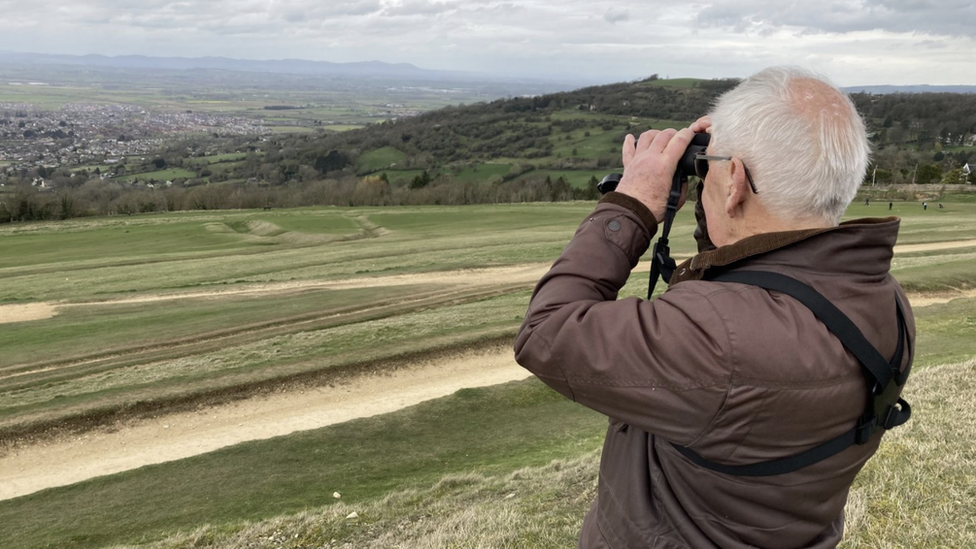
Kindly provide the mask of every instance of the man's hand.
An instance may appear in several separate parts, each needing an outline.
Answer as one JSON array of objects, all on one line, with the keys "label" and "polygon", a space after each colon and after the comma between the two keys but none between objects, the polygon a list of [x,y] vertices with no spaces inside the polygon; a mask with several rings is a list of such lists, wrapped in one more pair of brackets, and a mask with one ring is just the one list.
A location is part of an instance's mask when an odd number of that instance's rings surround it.
[{"label": "man's hand", "polygon": [[[637,141],[632,135],[627,135],[622,146],[622,158],[624,166],[624,174],[615,191],[626,194],[640,201],[647,207],[658,222],[663,221],[674,173],[681,157],[690,144],[694,134],[691,128],[686,128],[679,131],[673,129],[659,130],[651,130],[644,132]],[[679,208],[683,205],[687,189],[686,184],[682,190],[682,196],[679,202]]]},{"label": "man's hand", "polygon": [[690,126],[690,129],[695,133],[711,133],[711,128],[712,122],[709,114],[701,117]]}]

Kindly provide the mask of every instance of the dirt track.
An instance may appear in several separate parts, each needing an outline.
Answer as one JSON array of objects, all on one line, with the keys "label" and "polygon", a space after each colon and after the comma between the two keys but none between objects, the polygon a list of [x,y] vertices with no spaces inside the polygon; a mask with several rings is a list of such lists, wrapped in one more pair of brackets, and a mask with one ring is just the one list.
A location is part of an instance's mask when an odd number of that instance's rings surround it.
[{"label": "dirt track", "polygon": [[448,395],[462,388],[487,386],[525,378],[530,374],[515,363],[510,348],[468,354],[383,375],[365,376],[340,385],[256,398],[202,411],[169,415],[155,419],[135,422],[108,430],[100,430],[69,438],[16,448],[0,459],[0,500],[26,495],[42,489],[70,484],[147,465],[185,458],[243,442],[270,438],[397,410],[427,400]]},{"label": "dirt track", "polygon": [[[503,267],[389,276],[383,277],[349,279],[338,281],[299,281],[248,285],[237,288],[190,292],[143,295],[139,297],[77,303],[39,303],[8,305],[0,305],[0,324],[48,319],[57,314],[60,308],[98,305],[143,303],[179,299],[215,299],[238,295],[265,295],[313,289],[349,289],[399,285],[423,284],[433,282],[478,285],[488,279],[495,283],[531,283],[538,280],[550,266],[547,262]],[[895,253],[910,253],[970,247],[976,247],[976,240],[964,240],[921,244],[901,245],[895,247]],[[680,261],[686,257],[676,257]]]},{"label": "dirt track", "polygon": [[151,294],[101,301],[89,301],[74,303],[49,302],[11,305],[0,305],[0,324],[48,319],[56,315],[59,309],[71,307],[86,307],[98,305],[133,304],[182,299],[217,299],[228,297],[246,295],[252,296],[275,295],[306,290],[327,289],[337,290],[436,283],[477,286],[484,285],[486,280],[494,284],[522,283],[531,284],[538,280],[549,267],[549,263],[532,263],[512,266],[387,276],[383,277],[345,279],[337,281],[319,281],[315,280],[241,285],[236,288],[188,292]]}]

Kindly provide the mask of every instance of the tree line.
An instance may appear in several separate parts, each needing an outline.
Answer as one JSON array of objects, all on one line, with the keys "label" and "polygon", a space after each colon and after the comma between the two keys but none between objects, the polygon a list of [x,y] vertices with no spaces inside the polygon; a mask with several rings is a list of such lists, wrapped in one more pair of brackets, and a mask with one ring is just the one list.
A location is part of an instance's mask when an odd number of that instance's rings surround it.
[{"label": "tree line", "polygon": [[536,176],[507,181],[497,176],[474,182],[462,182],[449,175],[431,176],[427,172],[411,181],[401,180],[391,183],[386,176],[347,177],[288,183],[276,186],[251,183],[218,185],[213,184],[190,187],[134,188],[130,185],[112,180],[92,179],[78,187],[46,192],[33,187],[23,187],[11,192],[0,194],[0,223],[66,219],[89,216],[122,215],[193,210],[284,208],[329,205],[338,206],[454,205],[584,200],[596,200],[599,196],[594,177],[585,188],[573,187],[563,177]]}]

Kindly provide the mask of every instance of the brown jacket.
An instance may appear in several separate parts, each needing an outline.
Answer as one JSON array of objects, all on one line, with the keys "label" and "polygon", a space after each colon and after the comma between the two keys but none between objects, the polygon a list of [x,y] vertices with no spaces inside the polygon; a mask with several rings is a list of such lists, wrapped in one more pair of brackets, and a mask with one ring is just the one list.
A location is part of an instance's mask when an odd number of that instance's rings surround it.
[{"label": "brown jacket", "polygon": [[[857,361],[808,309],[792,298],[754,286],[701,280],[710,268],[769,270],[795,277],[819,291],[851,319],[884,356],[891,358],[897,346],[896,292],[905,306],[910,341],[914,340],[914,320],[903,291],[888,273],[899,223],[896,218],[851,221],[831,229],[762,234],[699,254],[680,265],[668,290],[655,300],[615,299],[657,229],[643,205],[619,193],[610,193],[583,223],[558,260],[538,284],[515,344],[517,361],[562,394],[610,417],[600,468],[598,496],[584,522],[580,547],[729,548],[826,548],[836,546],[842,535],[844,506],[853,478],[877,448],[880,436],[799,471],[768,477],[729,476],[699,467],[677,452],[670,442],[686,446],[707,459],[730,465],[748,464],[796,454],[850,430],[865,408],[867,388]],[[912,360],[908,352],[903,367]]]}]

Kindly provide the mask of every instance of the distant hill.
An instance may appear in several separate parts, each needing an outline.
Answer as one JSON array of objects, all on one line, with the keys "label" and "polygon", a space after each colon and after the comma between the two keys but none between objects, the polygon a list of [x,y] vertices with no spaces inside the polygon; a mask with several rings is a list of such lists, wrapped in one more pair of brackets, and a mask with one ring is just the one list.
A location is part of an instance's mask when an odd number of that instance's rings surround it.
[{"label": "distant hill", "polygon": [[[281,136],[269,143],[263,166],[253,165],[251,172],[242,172],[236,177],[260,179],[274,167],[293,166],[271,178],[271,183],[302,180],[302,164],[314,169],[303,172],[312,177],[335,177],[339,174],[384,175],[391,182],[399,180],[423,187],[429,177],[444,175],[467,181],[493,177],[501,181],[520,181],[526,178],[563,178],[574,187],[584,187],[610,169],[619,169],[621,144],[626,134],[637,134],[649,128],[683,127],[708,111],[720,94],[735,86],[739,80],[652,79],[591,87],[572,91],[445,108],[417,116],[393,120],[352,131],[320,136]],[[851,96],[868,125],[876,148],[925,150],[924,158],[885,164],[909,175],[916,162],[946,162],[946,169],[969,162],[974,149],[973,136],[976,131],[976,96],[945,93],[896,93],[881,95],[854,92]],[[937,144],[948,149],[944,154],[933,150]]]},{"label": "distant hill", "polygon": [[902,93],[950,93],[971,94],[976,93],[976,86],[956,85],[905,85],[901,86],[891,85],[874,85],[872,86],[854,86],[842,88],[849,93],[863,93],[879,95]]},{"label": "distant hill", "polygon": [[[564,179],[573,187],[586,187],[591,179],[619,167],[621,142],[626,134],[657,128],[685,126],[707,111],[718,95],[734,86],[739,80],[650,79],[642,81],[589,87],[571,91],[451,107],[373,125],[358,130],[318,136],[280,136],[261,146],[268,152],[261,162],[242,167],[236,178],[270,180],[272,184],[326,176],[384,174],[392,182],[401,180],[420,187],[427,185],[427,176],[450,175],[462,181],[494,178],[505,182],[528,177]],[[303,165],[313,170],[301,170]]]},{"label": "distant hill", "polygon": [[[155,57],[139,55],[114,56],[94,55],[76,55],[0,52],[0,66],[30,67],[45,66],[64,66],[112,69],[145,69],[189,71],[202,69],[228,71],[299,75],[321,77],[343,77],[423,80],[447,82],[501,81],[501,77],[474,72],[428,70],[406,63],[388,63],[377,61],[341,63],[295,59],[265,60],[252,60],[221,57]],[[506,81],[532,80],[510,78]]]}]

